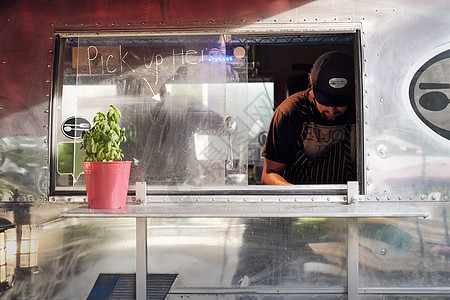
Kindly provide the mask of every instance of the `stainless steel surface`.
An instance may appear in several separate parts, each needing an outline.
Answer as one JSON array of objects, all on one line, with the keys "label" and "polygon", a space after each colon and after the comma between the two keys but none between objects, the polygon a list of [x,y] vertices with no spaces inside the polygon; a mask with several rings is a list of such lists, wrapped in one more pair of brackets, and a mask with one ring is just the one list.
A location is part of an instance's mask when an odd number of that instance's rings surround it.
[{"label": "stainless steel surface", "polygon": [[[9,278],[14,278],[14,284],[0,293],[2,299],[85,299],[100,272],[135,272],[135,221],[129,218],[59,218],[61,212],[75,208],[69,201],[84,196],[67,194],[49,198],[49,163],[53,159],[47,151],[54,129],[50,125],[58,106],[50,107],[53,91],[56,95],[59,87],[53,84],[55,31],[70,37],[92,37],[107,31],[112,35],[144,36],[149,33],[177,36],[189,29],[189,35],[203,34],[211,28],[221,34],[230,30],[281,32],[352,32],[361,30],[363,153],[365,204],[380,205],[382,213],[387,213],[391,205],[394,214],[411,205],[429,214],[428,218],[379,218],[374,210],[371,218],[359,218],[358,274],[358,292],[361,299],[396,299],[400,297],[419,299],[428,297],[445,298],[449,296],[448,227],[449,196],[448,192],[450,147],[447,140],[429,128],[412,109],[408,93],[413,75],[429,59],[448,49],[450,3],[446,1],[353,1],[329,0],[307,1],[260,1],[249,9],[249,3],[244,1],[207,2],[195,1],[135,1],[133,5],[117,0],[84,1],[57,1],[5,0],[1,2],[0,33],[0,148],[1,216],[16,224],[28,222],[39,229],[38,265],[31,268],[18,265],[13,256],[6,266]],[[173,293],[167,299],[234,299],[245,296],[262,299],[266,296],[277,299],[345,299],[347,286],[347,223],[345,218],[295,218],[286,223],[284,218],[193,218],[187,216],[176,218],[157,218],[149,221],[149,273],[179,273]],[[168,203],[167,207],[189,205],[197,200],[189,194],[157,198]],[[254,213],[265,207],[265,197],[258,196],[250,204]],[[283,190],[278,199],[293,203],[298,198]],[[301,195],[302,200],[327,202],[327,197]],[[330,200],[345,203],[346,187]],[[427,92],[418,87],[412,91],[419,98]],[[199,197],[211,207],[214,197]],[[7,251],[17,253],[17,239]],[[449,82],[445,76],[435,71],[442,83]],[[231,201],[244,202],[244,197],[230,197]],[[424,72],[427,80],[434,77]]]},{"label": "stainless steel surface", "polygon": [[126,218],[153,217],[159,218],[163,217],[184,218],[182,217],[205,218],[217,217],[224,218],[232,218],[236,217],[249,218],[265,217],[270,218],[276,217],[299,218],[303,217],[314,218],[356,218],[379,217],[427,217],[428,213],[421,209],[412,205],[400,204],[395,204],[367,203],[355,205],[327,203],[295,203],[265,202],[264,204],[256,205],[251,202],[237,203],[219,202],[213,204],[209,203],[194,203],[190,202],[182,203],[153,203],[141,206],[133,205],[129,205],[124,209],[91,209],[86,206],[77,208],[67,211],[61,212],[61,216],[66,217],[80,217],[111,218],[122,217]]},{"label": "stainless steel surface", "polygon": [[[7,52],[2,52],[2,64],[6,94],[1,103],[1,117],[2,136],[7,137],[18,134],[35,135],[47,141],[48,118],[53,66],[54,42],[53,30],[60,32],[67,32],[67,36],[77,36],[78,32],[90,32],[93,37],[99,32],[113,32],[117,35],[126,33],[144,35],[149,32],[154,33],[166,32],[173,37],[188,28],[192,34],[216,27],[238,31],[243,30],[302,31],[326,32],[333,31],[346,32],[360,28],[363,32],[362,36],[363,104],[365,147],[363,170],[366,174],[367,201],[419,200],[423,197],[438,197],[439,189],[445,184],[448,165],[444,160],[448,155],[447,143],[426,127],[410,109],[407,93],[410,76],[432,55],[445,50],[447,44],[446,21],[433,22],[431,16],[439,16],[450,8],[446,1],[437,1],[431,6],[424,6],[420,1],[414,2],[395,1],[387,5],[375,2],[346,2],[332,1],[296,2],[294,8],[287,2],[275,9],[268,3],[262,5],[255,11],[245,13],[243,19],[237,5],[224,20],[222,14],[211,13],[211,18],[193,21],[195,15],[183,14],[176,20],[166,17],[172,14],[166,12],[181,9],[178,3],[163,7],[165,19],[161,22],[156,14],[145,15],[142,22],[125,21],[130,11],[114,10],[121,5],[117,2],[110,2],[98,10],[110,12],[96,20],[95,10],[85,10],[82,15],[92,15],[87,19],[71,12],[86,8],[86,5],[75,6],[71,3],[52,4],[53,9],[33,10],[35,17],[27,22],[21,22],[29,9],[26,0],[22,0],[13,5],[11,1],[4,1],[5,13],[4,19],[5,29],[0,37],[4,44],[8,42]],[[12,36],[19,27],[23,33],[26,46]],[[30,70],[34,80],[18,80],[24,73],[16,70]],[[45,198],[34,184],[30,195],[34,199]],[[36,162],[41,168],[48,168],[48,158],[43,155]],[[49,20],[44,27],[32,26],[37,19]],[[14,188],[7,188],[2,198],[6,199],[14,192]],[[34,49],[39,55],[29,54],[24,49]],[[140,15],[143,10],[135,9],[133,16]],[[46,172],[44,189],[48,189]],[[426,186],[436,184],[429,190],[425,190]],[[390,71],[394,64],[396,72]]]},{"label": "stainless steel surface", "polygon": [[141,300],[146,299],[147,295],[147,257],[148,253],[147,248],[147,218],[136,218],[136,299]]},{"label": "stainless steel surface", "polygon": [[352,300],[357,300],[359,296],[358,292],[359,276],[359,255],[358,251],[359,245],[358,219],[351,218],[347,220],[347,299]]},{"label": "stainless steel surface", "polygon": [[[186,296],[199,294],[203,298],[208,291],[217,297],[243,295],[248,292],[252,295],[272,295],[276,297],[325,296],[331,293],[343,296],[347,286],[347,218],[161,218],[148,218],[148,272],[179,274],[170,296],[176,297],[178,292]],[[16,278],[15,287],[2,294],[2,298],[26,298],[27,292],[36,283],[42,288],[31,293],[38,299],[86,299],[99,273],[136,273],[136,224],[134,218],[100,218],[96,217],[58,218],[60,211],[74,209],[75,205],[47,203],[30,209],[32,224],[39,224],[38,273]],[[431,213],[428,218],[359,218],[359,292],[366,295],[387,294],[410,288],[418,294],[428,289],[428,295],[443,293],[448,290],[446,283],[449,279],[448,262],[445,255],[447,238],[444,212],[450,209],[449,204],[444,202],[425,202],[418,207]],[[0,216],[15,221],[11,211]],[[18,205],[2,206],[2,210],[18,209]]]}]

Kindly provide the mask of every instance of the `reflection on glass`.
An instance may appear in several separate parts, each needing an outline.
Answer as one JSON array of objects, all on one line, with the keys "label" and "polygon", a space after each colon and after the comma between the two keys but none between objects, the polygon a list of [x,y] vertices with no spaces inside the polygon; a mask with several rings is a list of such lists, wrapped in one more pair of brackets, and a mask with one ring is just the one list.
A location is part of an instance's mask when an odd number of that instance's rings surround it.
[{"label": "reflection on glass", "polygon": [[[226,117],[246,108],[247,57],[245,44],[228,35],[213,36],[139,39],[82,38],[68,42],[64,55],[65,65],[62,96],[57,123],[75,116],[91,121],[97,111],[106,111],[110,104],[116,105],[122,112],[122,124],[127,130],[127,142],[124,149],[125,159],[134,161],[130,182],[146,180],[149,185],[181,186],[225,185],[225,163],[229,141],[224,132],[224,121]],[[82,168],[78,162],[83,155],[77,145],[79,138],[71,139],[57,131],[58,151],[57,165],[58,171],[56,180],[58,187],[83,186]],[[247,167],[247,155],[239,152],[247,152],[246,117],[242,116],[237,123],[239,129],[232,137],[232,153],[239,158],[239,165]]]}]

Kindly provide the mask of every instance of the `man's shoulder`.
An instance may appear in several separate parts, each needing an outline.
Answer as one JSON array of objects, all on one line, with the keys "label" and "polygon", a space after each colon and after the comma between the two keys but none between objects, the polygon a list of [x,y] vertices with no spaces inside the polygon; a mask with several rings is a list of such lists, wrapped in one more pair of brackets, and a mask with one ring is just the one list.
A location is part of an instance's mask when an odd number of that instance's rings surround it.
[{"label": "man's shoulder", "polygon": [[277,108],[278,111],[282,112],[287,114],[295,112],[308,112],[311,105],[311,103],[308,98],[308,94],[309,90],[304,90],[306,91],[301,91],[294,94],[284,100]]}]

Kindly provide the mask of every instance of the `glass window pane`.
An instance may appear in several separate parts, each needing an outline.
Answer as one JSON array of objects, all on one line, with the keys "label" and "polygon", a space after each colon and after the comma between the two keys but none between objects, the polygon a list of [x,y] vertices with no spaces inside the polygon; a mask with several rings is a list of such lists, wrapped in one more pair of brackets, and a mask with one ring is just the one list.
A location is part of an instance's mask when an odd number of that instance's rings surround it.
[{"label": "glass window pane", "polygon": [[[157,186],[174,187],[216,185],[224,185],[228,173],[243,173],[244,177],[238,184],[247,184],[247,116],[237,114],[247,106],[247,57],[245,44],[229,35],[210,36],[135,39],[129,38],[81,38],[67,41],[65,54],[64,81],[57,122],[61,123],[61,131],[57,133],[57,187],[67,187],[84,186],[82,162],[84,154],[80,146],[82,130],[87,129],[98,111],[107,112],[110,105],[115,105],[122,113],[121,126],[126,128],[127,140],[123,147],[124,159],[133,161],[130,183],[145,181],[150,185]],[[235,131],[228,134],[224,129],[227,116],[233,117],[237,126]],[[235,164],[231,167],[226,165],[227,159]]]}]

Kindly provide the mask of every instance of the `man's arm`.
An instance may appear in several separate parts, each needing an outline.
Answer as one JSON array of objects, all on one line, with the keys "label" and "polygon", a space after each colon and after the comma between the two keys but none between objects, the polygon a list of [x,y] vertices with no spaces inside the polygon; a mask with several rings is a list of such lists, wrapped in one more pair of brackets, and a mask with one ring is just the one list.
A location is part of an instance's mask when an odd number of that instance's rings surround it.
[{"label": "man's arm", "polygon": [[286,164],[275,162],[265,158],[264,161],[264,165],[262,173],[262,179],[261,177],[262,184],[269,185],[291,185],[291,183],[287,182],[282,176],[283,173],[286,166]]}]

